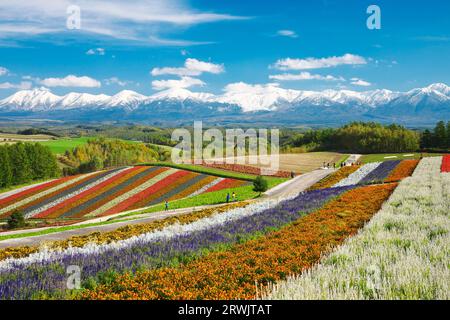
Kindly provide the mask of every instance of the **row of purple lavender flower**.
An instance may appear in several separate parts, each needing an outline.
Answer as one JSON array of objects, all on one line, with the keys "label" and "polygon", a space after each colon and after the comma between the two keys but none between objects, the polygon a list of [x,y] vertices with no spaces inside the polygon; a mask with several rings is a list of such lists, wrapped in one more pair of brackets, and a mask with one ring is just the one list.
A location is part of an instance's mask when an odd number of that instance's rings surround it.
[{"label": "row of purple lavender flower", "polygon": [[387,161],[383,162],[363,178],[359,183],[360,184],[365,184],[378,183],[383,182],[396,167],[401,161],[399,160],[396,160],[392,161]]},{"label": "row of purple lavender flower", "polygon": [[133,242],[127,246],[110,247],[106,250],[88,250],[82,253],[75,251],[71,254],[66,254],[49,261],[44,260],[28,264],[18,264],[0,272],[0,297],[4,299],[25,299],[36,298],[42,293],[54,295],[65,291],[67,278],[66,273],[67,266],[74,265],[81,267],[82,280],[85,285],[102,279],[105,274],[120,273],[127,271],[133,272],[143,268],[156,268],[167,265],[181,263],[203,253],[240,242],[258,234],[263,234],[271,230],[279,228],[296,220],[303,215],[310,213],[322,206],[331,199],[354,187],[354,186],[342,187],[318,190],[302,193],[295,198],[281,202],[277,206],[266,209],[259,212],[245,215],[239,218],[224,221],[220,224],[198,229],[187,227],[185,231],[179,232],[176,236],[153,238],[151,242],[144,239]]}]

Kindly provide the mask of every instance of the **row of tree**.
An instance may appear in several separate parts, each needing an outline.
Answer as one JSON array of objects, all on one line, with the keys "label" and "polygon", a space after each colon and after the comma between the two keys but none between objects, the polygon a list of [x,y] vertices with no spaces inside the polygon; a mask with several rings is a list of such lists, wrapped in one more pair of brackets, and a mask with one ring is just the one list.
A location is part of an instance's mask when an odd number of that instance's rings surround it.
[{"label": "row of tree", "polygon": [[416,132],[394,124],[386,126],[378,123],[370,122],[366,123],[362,122],[354,122],[336,129],[330,128],[325,129],[311,130],[301,134],[297,134],[290,139],[285,139],[285,146],[296,147],[305,147],[307,151],[320,150],[335,150],[347,152],[370,153],[399,152],[415,151],[419,149],[420,135]]},{"label": "row of tree", "polygon": [[114,167],[155,161],[159,159],[159,156],[157,151],[141,143],[126,142],[122,140],[114,139],[99,138],[90,140],[87,143],[77,147],[71,151],[67,151],[64,158],[69,162],[74,163],[77,167],[75,170],[65,169],[65,174],[84,173],[93,171],[109,167]]},{"label": "row of tree", "polygon": [[427,129],[422,133],[421,140],[421,147],[425,149],[435,148],[438,149],[450,149],[450,121],[448,121],[446,125],[444,121],[439,121],[436,125],[434,129],[431,131]]},{"label": "row of tree", "polygon": [[60,175],[60,171],[58,167],[56,158],[51,152],[49,148],[37,143],[17,143],[9,145],[0,145],[0,187],[5,187],[27,183],[36,180],[56,177]]}]

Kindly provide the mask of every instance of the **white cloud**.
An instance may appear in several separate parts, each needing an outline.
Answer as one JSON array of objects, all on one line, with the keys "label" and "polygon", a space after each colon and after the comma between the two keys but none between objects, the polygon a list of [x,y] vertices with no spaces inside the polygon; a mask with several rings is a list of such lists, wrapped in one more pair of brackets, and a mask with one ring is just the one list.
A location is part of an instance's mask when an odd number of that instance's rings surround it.
[{"label": "white cloud", "polygon": [[152,88],[155,90],[175,89],[178,88],[188,88],[194,86],[204,86],[205,84],[202,80],[190,77],[185,76],[180,79],[160,80],[156,80],[152,81]]},{"label": "white cloud", "polygon": [[13,89],[26,90],[31,88],[32,87],[32,83],[28,81],[23,81],[18,84],[14,84],[9,82],[0,83],[0,89]]},{"label": "white cloud", "polygon": [[99,81],[87,76],[80,76],[80,77],[73,75],[69,75],[63,78],[47,78],[39,81],[39,83],[45,86],[52,87],[101,87],[101,83]]},{"label": "white cloud", "polygon": [[107,86],[108,85],[113,85],[115,84],[123,87],[131,83],[131,81],[120,80],[118,77],[112,77],[104,80]]},{"label": "white cloud", "polygon": [[366,64],[367,62],[364,57],[347,53],[342,56],[336,56],[324,58],[315,58],[311,57],[304,59],[296,59],[288,58],[277,60],[273,67],[280,70],[298,70],[315,69],[335,67],[341,65],[357,65]]},{"label": "white cloud", "polygon": [[5,75],[9,73],[9,70],[7,68],[3,67],[0,66],[0,76],[1,76]]},{"label": "white cloud", "polygon": [[286,37],[297,38],[298,36],[295,31],[291,30],[278,30],[277,33],[277,35]]},{"label": "white cloud", "polygon": [[101,56],[105,55],[105,49],[103,48],[93,48],[95,49],[90,49],[85,53],[88,55],[101,55]]},{"label": "white cloud", "polygon": [[204,62],[193,58],[189,58],[185,60],[184,67],[171,67],[155,68],[150,71],[153,76],[167,75],[188,76],[198,76],[205,72],[207,73],[218,74],[224,72],[224,68],[223,64],[216,64],[208,62]]},{"label": "white cloud", "polygon": [[25,1],[9,0],[1,0],[0,5],[0,38],[15,38],[19,36],[29,37],[34,35],[59,33],[66,32],[66,20],[68,16],[66,11],[69,6],[75,4],[81,8],[81,30],[75,30],[78,34],[89,33],[93,35],[108,36],[118,39],[137,40],[149,43],[149,37],[156,35],[159,30],[178,30],[180,26],[185,27],[205,23],[220,21],[248,19],[249,18],[225,14],[199,11],[191,8],[185,0],[142,0],[124,1],[114,0],[110,1],[100,0],[80,0],[76,1],[68,0],[29,0]]},{"label": "white cloud", "polygon": [[321,76],[323,75],[316,74],[312,74],[308,72],[302,72],[298,74],[285,73],[283,74],[269,75],[269,78],[274,80],[283,81],[288,81],[309,80],[314,80],[333,81],[345,81],[345,79],[341,77],[335,77],[331,75]]},{"label": "white cloud", "polygon": [[359,86],[363,86],[365,87],[373,85],[371,83],[358,78],[351,78],[351,84]]}]

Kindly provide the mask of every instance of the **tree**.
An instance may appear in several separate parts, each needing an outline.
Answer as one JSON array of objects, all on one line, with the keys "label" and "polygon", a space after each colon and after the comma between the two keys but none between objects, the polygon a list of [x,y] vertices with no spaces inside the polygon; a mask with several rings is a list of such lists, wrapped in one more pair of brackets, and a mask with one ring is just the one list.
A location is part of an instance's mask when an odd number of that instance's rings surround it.
[{"label": "tree", "polygon": [[31,181],[33,177],[32,170],[25,146],[23,143],[17,143],[9,146],[9,155],[11,160],[12,168],[12,173],[13,177],[12,182],[16,185],[25,183]]},{"label": "tree", "polygon": [[447,129],[446,127],[447,135],[447,143],[446,147],[449,148],[450,148],[450,121],[448,121],[447,124]]},{"label": "tree", "polygon": [[15,210],[8,219],[7,224],[8,224],[8,228],[11,229],[20,228],[26,226],[26,223],[25,218],[23,212],[19,210]]},{"label": "tree", "polygon": [[434,136],[435,142],[434,144],[436,147],[445,148],[447,143],[447,134],[445,125],[444,121],[439,121],[436,125],[435,129],[434,130]]},{"label": "tree", "polygon": [[7,187],[11,185],[12,183],[13,176],[12,175],[12,171],[11,160],[9,156],[7,146],[0,146],[0,187]]},{"label": "tree", "polygon": [[253,190],[260,193],[261,195],[261,192],[265,192],[268,188],[268,181],[261,176],[257,176],[253,182]]},{"label": "tree", "polygon": [[423,133],[422,135],[421,146],[423,148],[428,148],[432,147],[433,141],[433,136],[430,130],[426,129]]}]

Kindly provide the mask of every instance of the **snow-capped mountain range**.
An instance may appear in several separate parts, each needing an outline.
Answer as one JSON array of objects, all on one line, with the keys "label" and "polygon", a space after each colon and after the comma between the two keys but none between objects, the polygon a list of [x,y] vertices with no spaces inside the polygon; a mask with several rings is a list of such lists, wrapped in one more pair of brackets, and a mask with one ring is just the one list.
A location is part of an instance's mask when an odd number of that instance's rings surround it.
[{"label": "snow-capped mountain range", "polygon": [[101,94],[97,95],[73,92],[62,96],[55,95],[48,88],[36,88],[32,90],[22,90],[0,101],[0,115],[14,113],[38,114],[42,115],[61,114],[61,111],[71,111],[72,117],[78,109],[82,115],[101,113],[104,118],[109,113],[121,114],[126,118],[134,119],[137,115],[144,120],[149,114],[153,116],[163,114],[166,118],[171,115],[176,118],[183,118],[183,114],[202,117],[219,117],[232,114],[249,115],[261,114],[263,118],[269,114],[279,116],[284,114],[286,118],[299,117],[320,118],[324,112],[333,112],[334,116],[340,115],[352,118],[356,116],[377,117],[386,117],[394,119],[409,117],[426,117],[448,119],[450,112],[450,87],[442,83],[436,83],[423,88],[418,88],[405,92],[396,92],[384,89],[360,92],[345,90],[306,91],[281,88],[277,85],[253,86],[238,85],[220,95],[194,92],[184,89],[173,89],[162,91],[150,96],[146,96],[130,90],[124,90],[112,96]]}]

